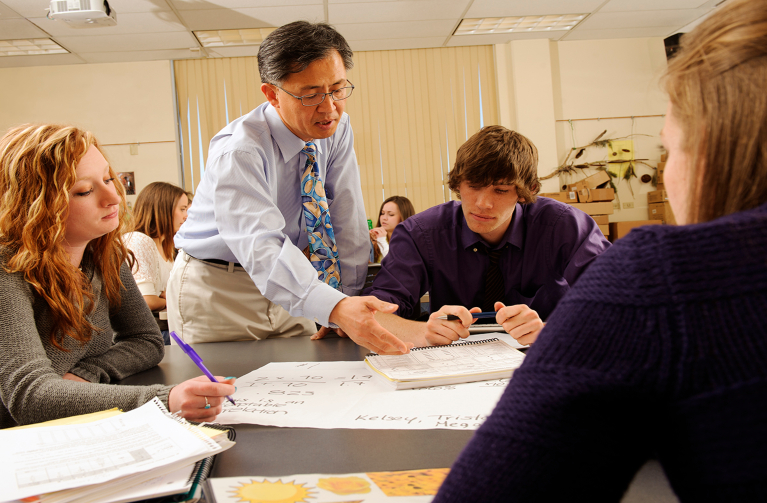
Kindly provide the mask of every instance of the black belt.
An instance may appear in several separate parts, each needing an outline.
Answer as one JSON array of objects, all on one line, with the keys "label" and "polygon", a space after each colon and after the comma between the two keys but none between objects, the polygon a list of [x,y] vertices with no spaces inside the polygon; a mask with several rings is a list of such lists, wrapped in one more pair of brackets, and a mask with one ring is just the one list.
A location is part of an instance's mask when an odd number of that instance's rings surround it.
[{"label": "black belt", "polygon": [[[203,262],[204,262],[212,264],[220,265],[228,267],[231,262],[218,259],[197,259]],[[236,267],[243,267],[238,263],[234,263],[232,264]]]}]

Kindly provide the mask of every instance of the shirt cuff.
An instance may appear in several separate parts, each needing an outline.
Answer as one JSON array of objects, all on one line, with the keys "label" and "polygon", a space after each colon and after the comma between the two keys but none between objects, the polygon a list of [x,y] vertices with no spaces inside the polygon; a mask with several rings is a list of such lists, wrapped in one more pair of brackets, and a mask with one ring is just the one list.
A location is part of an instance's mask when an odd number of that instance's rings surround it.
[{"label": "shirt cuff", "polygon": [[306,317],[325,327],[338,328],[336,325],[329,322],[329,317],[331,312],[340,301],[347,297],[347,295],[326,284],[322,283],[311,290],[306,299],[304,312]]},{"label": "shirt cuff", "polygon": [[137,285],[139,290],[142,295],[153,295],[157,296],[158,294],[155,288],[153,283],[147,282],[137,283]]}]

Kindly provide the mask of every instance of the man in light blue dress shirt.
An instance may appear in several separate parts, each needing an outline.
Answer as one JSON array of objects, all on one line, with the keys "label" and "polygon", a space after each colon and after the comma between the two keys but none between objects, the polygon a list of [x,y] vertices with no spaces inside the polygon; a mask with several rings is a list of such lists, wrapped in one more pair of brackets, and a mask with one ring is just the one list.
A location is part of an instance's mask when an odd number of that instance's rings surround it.
[{"label": "man in light blue dress shirt", "polygon": [[[188,218],[175,237],[176,247],[180,249],[167,289],[169,327],[189,343],[312,335],[321,324],[320,337],[331,329],[374,351],[386,353],[405,353],[412,344],[406,344],[381,327],[374,318],[374,312],[393,312],[397,307],[370,297],[357,297],[365,281],[368,261],[369,238],[349,117],[344,113],[345,101],[354,89],[345,72],[352,67],[352,52],[344,38],[328,25],[296,22],[273,31],[261,45],[258,57],[263,92],[269,101],[228,125],[211,140],[207,164]],[[308,158],[301,151],[310,140],[315,144],[319,178],[323,181],[336,242],[341,272],[341,287],[339,291],[322,281],[303,251],[309,246],[301,194],[301,179]]]}]

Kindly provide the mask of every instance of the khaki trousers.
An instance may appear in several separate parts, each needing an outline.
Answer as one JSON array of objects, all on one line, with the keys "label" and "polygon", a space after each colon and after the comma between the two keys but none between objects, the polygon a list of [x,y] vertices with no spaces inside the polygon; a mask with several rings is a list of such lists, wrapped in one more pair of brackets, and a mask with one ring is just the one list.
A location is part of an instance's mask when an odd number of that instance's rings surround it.
[{"label": "khaki trousers", "polygon": [[313,334],[317,330],[314,322],[302,317],[293,317],[283,308],[264,297],[243,268],[232,264],[226,266],[204,262],[193,257],[180,250],[170,276],[166,292],[169,330],[173,331],[187,343],[198,343],[264,339],[268,337],[288,337]]}]

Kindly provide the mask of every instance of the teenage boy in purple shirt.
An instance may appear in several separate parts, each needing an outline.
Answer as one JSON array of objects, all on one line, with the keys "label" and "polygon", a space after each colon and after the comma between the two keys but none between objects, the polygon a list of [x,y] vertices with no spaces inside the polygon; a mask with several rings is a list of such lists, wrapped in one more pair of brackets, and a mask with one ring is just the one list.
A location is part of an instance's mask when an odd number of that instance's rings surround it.
[{"label": "teenage boy in purple shirt", "polygon": [[[419,346],[447,344],[469,335],[468,328],[473,321],[470,313],[486,310],[496,311],[495,321],[523,345],[534,342],[547,317],[590,262],[610,246],[592,218],[571,206],[546,198],[536,198],[540,185],[537,176],[537,149],[526,137],[500,126],[490,126],[482,129],[459,148],[454,168],[449,174],[448,185],[461,199],[435,206],[406,220],[396,227],[391,238],[389,252],[368,294],[399,306],[397,314],[376,313],[379,323],[399,338]],[[486,274],[490,266],[490,254],[499,249],[498,266],[503,285],[494,289],[502,298],[486,298]],[[429,292],[431,314],[427,322],[411,321],[420,315],[420,297]],[[460,321],[443,320],[438,317],[450,314],[458,316]]]}]

